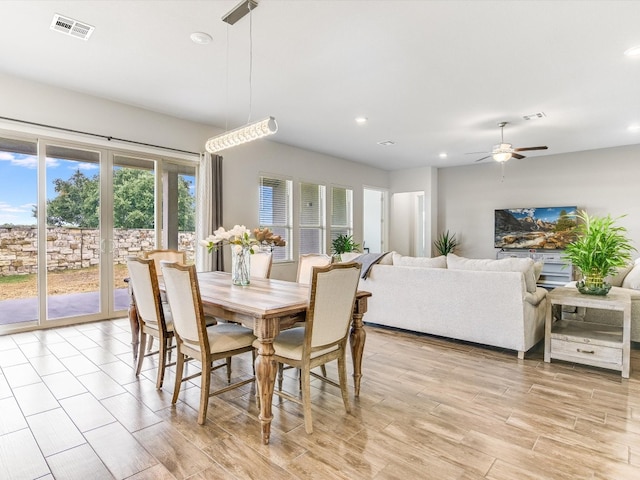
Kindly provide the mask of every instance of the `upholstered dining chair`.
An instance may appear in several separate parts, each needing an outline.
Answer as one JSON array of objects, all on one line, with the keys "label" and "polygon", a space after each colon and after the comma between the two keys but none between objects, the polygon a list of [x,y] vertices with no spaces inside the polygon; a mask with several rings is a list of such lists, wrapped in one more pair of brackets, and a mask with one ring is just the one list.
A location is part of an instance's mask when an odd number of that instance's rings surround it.
[{"label": "upholstered dining chair", "polygon": [[[154,261],[156,274],[161,281],[162,277],[162,271],[159,263],[164,260],[166,261],[182,263],[182,264],[186,263],[186,252],[172,249],[153,249],[155,250],[145,251],[142,254],[143,258],[151,259]],[[160,291],[162,301],[165,306],[165,310],[168,310],[166,296],[163,290]],[[153,337],[150,338],[146,351],[150,352],[153,347]]]},{"label": "upholstered dining chair", "polygon": [[[211,383],[212,363],[219,359],[226,359],[245,352],[253,351],[252,343],[255,339],[252,330],[233,323],[218,324],[207,327],[205,320],[197,276],[194,265],[187,266],[163,261],[161,263],[167,296],[172,312],[177,346],[176,377],[172,404],[176,403],[179,396],[181,383],[201,375],[201,391],[198,421],[200,425],[205,424],[209,398],[249,383],[254,382],[255,376],[229,385],[215,391],[210,391]],[[202,366],[201,372],[183,378],[184,364],[187,359],[193,359],[200,362]]]},{"label": "upholstered dining chair", "polygon": [[326,254],[314,253],[309,254],[303,254],[299,256],[296,281],[302,284],[310,284],[311,280],[312,268],[315,266],[325,266],[332,263],[332,258]]},{"label": "upholstered dining chair", "polygon": [[350,324],[360,275],[361,265],[357,263],[342,263],[319,267],[313,267],[305,326],[284,330],[274,339],[273,346],[275,351],[274,360],[279,363],[286,364],[301,370],[302,400],[278,388],[275,392],[280,396],[303,406],[305,430],[308,434],[313,432],[312,424],[310,383],[311,369],[334,360],[338,362],[339,384],[327,378],[314,375],[316,378],[340,388],[346,412],[351,413],[347,387],[346,354]]},{"label": "upholstered dining chair", "polygon": [[[325,266],[331,264],[334,259],[326,254],[314,253],[309,254],[303,254],[299,256],[296,281],[298,283],[307,285],[311,283],[312,270],[314,266]],[[278,382],[278,387],[281,391],[283,380],[283,375],[284,365],[279,363],[277,380]],[[327,374],[325,365],[321,365],[321,371],[323,376],[326,378]],[[303,327],[305,322],[299,322],[294,325],[294,327]]]},{"label": "upholstered dining chair", "polygon": [[267,252],[258,251],[251,255],[250,276],[256,278],[269,278],[270,276],[272,264],[272,252]]},{"label": "upholstered dining chair", "polygon": [[[139,352],[137,357],[136,376],[140,374],[144,357],[159,353],[158,370],[156,388],[160,389],[162,386],[166,367],[175,363],[169,363],[171,346],[174,335],[172,318],[169,309],[164,307],[161,297],[155,264],[153,260],[129,255],[126,260],[133,294],[140,326]],[[145,350],[148,338],[150,346],[152,338],[157,338],[159,345],[158,351],[153,352],[149,351],[145,354]]]}]

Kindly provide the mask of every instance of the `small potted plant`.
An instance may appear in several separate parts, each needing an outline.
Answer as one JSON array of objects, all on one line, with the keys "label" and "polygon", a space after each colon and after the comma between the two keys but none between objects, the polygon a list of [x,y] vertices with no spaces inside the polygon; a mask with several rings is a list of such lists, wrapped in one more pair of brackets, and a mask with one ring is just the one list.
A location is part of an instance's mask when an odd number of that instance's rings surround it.
[{"label": "small potted plant", "polygon": [[579,269],[583,279],[577,282],[577,288],[582,293],[596,295],[606,295],[612,286],[604,281],[605,277],[615,274],[618,268],[626,266],[631,259],[631,252],[635,250],[626,234],[626,228],[616,225],[620,217],[613,219],[608,215],[606,217],[590,216],[584,211],[577,213],[577,218],[581,220],[575,231],[576,239],[567,245],[563,256]]},{"label": "small potted plant", "polygon": [[446,232],[440,234],[434,242],[434,246],[438,253],[445,256],[449,253],[453,253],[456,248],[457,248],[458,244],[455,233],[451,235],[448,229]]},{"label": "small potted plant", "polygon": [[343,253],[359,252],[360,248],[360,245],[356,243],[351,235],[339,234],[332,242],[332,252],[333,256],[340,260]]}]

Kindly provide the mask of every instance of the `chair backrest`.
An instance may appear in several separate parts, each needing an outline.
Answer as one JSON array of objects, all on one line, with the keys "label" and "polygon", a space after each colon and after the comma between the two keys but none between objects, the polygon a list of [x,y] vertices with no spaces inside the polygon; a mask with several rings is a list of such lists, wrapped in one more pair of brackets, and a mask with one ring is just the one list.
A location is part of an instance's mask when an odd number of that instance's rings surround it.
[{"label": "chair backrest", "polygon": [[315,266],[325,266],[332,263],[332,258],[325,254],[314,253],[310,254],[304,254],[299,256],[299,258],[296,281],[299,283],[307,285],[311,283],[312,268]]},{"label": "chair backrest", "polygon": [[156,324],[159,329],[166,333],[166,327],[163,310],[161,304],[159,285],[154,261],[150,259],[146,259],[134,256],[128,256],[126,260],[137,311],[139,318],[147,324]]},{"label": "chair backrest", "polygon": [[257,278],[269,278],[271,270],[272,262],[272,252],[264,252],[258,251],[251,255],[250,264],[250,276]]},{"label": "chair backrest", "polygon": [[186,264],[186,252],[182,251],[167,249],[157,249],[155,250],[147,251],[143,253],[143,257],[154,260],[156,272],[158,276],[162,276],[162,270],[160,264],[161,261],[169,261],[167,262]]},{"label": "chair backrest", "polygon": [[164,261],[160,261],[164,279],[165,290],[173,319],[174,333],[186,344],[194,348],[201,348],[208,352],[209,346],[204,315],[196,272],[194,265],[185,265]]},{"label": "chair backrest", "polygon": [[308,354],[312,350],[326,347],[344,340],[348,336],[361,269],[361,264],[353,262],[333,264],[323,267],[313,267],[309,306],[306,321],[305,341],[304,348]]}]

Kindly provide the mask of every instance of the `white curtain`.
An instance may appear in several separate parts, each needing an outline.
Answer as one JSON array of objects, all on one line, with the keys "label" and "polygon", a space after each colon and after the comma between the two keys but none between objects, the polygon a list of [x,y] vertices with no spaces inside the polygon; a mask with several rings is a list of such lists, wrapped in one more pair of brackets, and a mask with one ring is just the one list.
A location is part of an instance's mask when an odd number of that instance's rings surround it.
[{"label": "white curtain", "polygon": [[222,224],[222,157],[205,153],[201,154],[197,190],[196,233],[197,244],[196,249],[196,271],[209,271],[222,269],[223,263],[221,251],[210,255],[206,248],[199,245],[199,240],[204,239]]}]

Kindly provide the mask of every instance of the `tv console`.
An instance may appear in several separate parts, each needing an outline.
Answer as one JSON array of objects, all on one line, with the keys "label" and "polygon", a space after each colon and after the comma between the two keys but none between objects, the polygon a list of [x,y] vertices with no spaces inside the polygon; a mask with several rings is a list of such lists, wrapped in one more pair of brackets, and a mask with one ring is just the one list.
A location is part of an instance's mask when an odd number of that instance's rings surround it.
[{"label": "tv console", "polygon": [[573,280],[573,270],[571,262],[564,258],[563,259],[562,250],[538,250],[534,249],[528,250],[521,249],[507,250],[502,249],[498,251],[496,256],[498,259],[505,258],[531,258],[535,261],[543,261],[543,268],[540,276],[537,285],[544,288],[551,289],[565,285]]}]

